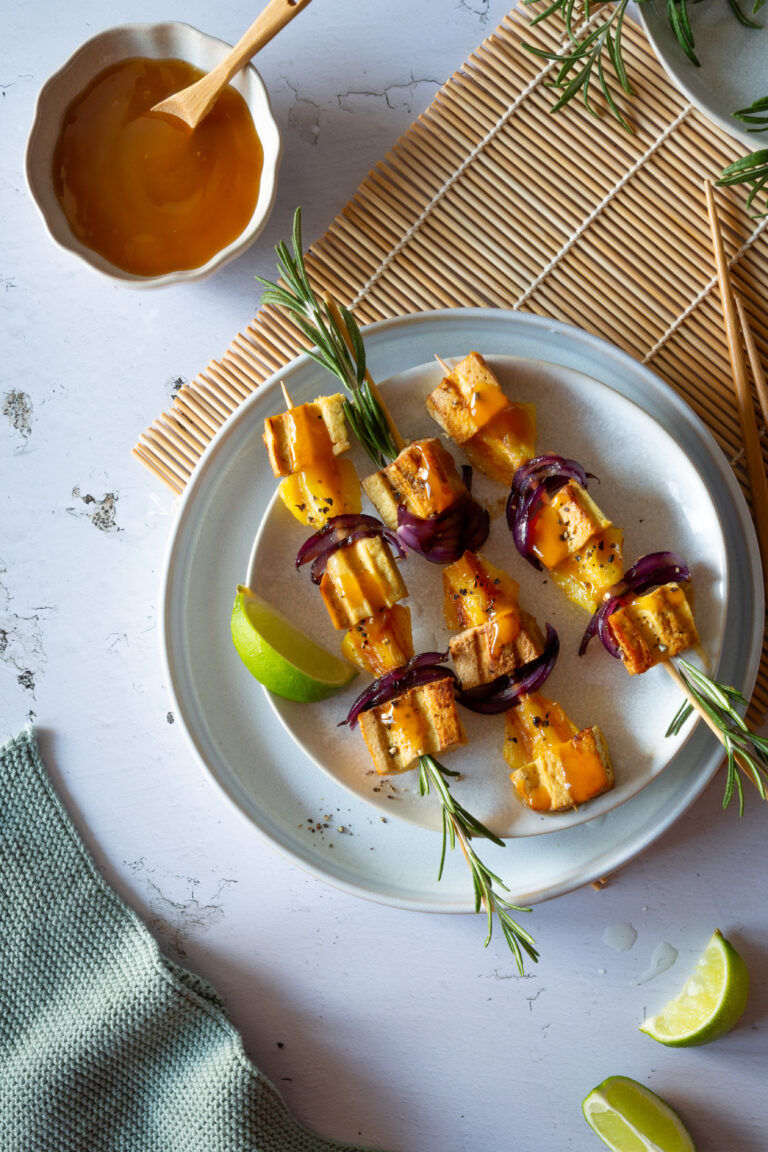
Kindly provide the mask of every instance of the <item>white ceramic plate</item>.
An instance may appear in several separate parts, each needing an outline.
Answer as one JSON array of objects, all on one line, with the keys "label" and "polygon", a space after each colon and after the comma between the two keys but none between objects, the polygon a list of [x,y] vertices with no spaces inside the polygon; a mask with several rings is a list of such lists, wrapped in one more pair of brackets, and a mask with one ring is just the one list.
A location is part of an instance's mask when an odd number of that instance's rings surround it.
[{"label": "white ceramic plate", "polygon": [[[626,566],[649,551],[677,549],[691,565],[695,583],[697,618],[702,621],[702,643],[712,667],[716,667],[722,645],[727,589],[727,557],[717,510],[702,478],[659,423],[609,386],[564,366],[498,355],[488,359],[509,398],[536,404],[538,449],[572,456],[600,478],[589,486],[603,510],[624,529]],[[504,720],[459,710],[469,738],[469,746],[446,755],[446,765],[463,776],[450,787],[459,801],[502,838],[551,833],[595,818],[629,799],[649,783],[681,750],[684,735],[674,741],[664,737],[676,707],[670,700],[669,679],[661,667],[632,680],[596,641],[584,659],[576,654],[589,614],[567,601],[560,590],[518,556],[503,514],[508,488],[476,474],[473,491],[493,513],[491,531],[481,553],[521,582],[521,605],[557,629],[562,651],[543,692],[560,702],[582,728],[597,723],[606,736],[616,771],[615,789],[574,811],[544,816],[522,806],[512,793],[502,752]],[[269,696],[270,703],[299,747],[316,764],[356,794],[381,809],[435,830],[440,827],[440,809],[420,796],[414,770],[384,781],[376,775],[360,734],[338,726],[368,678],[360,677],[342,694],[315,708]],[[337,652],[339,641],[306,568],[297,573],[293,561],[308,532],[277,500],[273,500],[259,531],[244,581],[326,648]],[[411,554],[400,566],[409,591],[416,651],[446,651],[450,634],[443,621],[441,568]],[[440,430],[427,413],[423,401],[443,376],[435,360],[380,382],[383,395],[400,429],[411,438],[438,435]],[[275,386],[263,393],[260,412],[272,414],[285,407]],[[351,454],[361,477],[374,470],[360,449]],[[459,449],[450,445],[458,464],[468,462]]]},{"label": "white ceramic plate", "polygon": [[[383,811],[317,769],[279,723],[263,690],[246,675],[229,639],[229,621],[235,586],[243,577],[244,562],[276,485],[260,442],[262,417],[276,408],[268,383],[241,406],[209,446],[184,494],[169,546],[164,578],[163,647],[175,710],[201,763],[238,808],[264,836],[303,867],[347,891],[398,906],[439,911],[470,911],[474,904],[464,861],[452,858],[440,884],[436,878],[440,838],[433,832],[387,815],[398,799],[383,800]],[[744,501],[728,465],[711,437],[682,401],[647,369],[603,341],[571,327],[529,315],[480,309],[429,313],[374,325],[365,332],[371,370],[379,381],[429,362],[436,349],[449,359],[475,347],[486,354],[549,362],[591,377],[586,390],[607,386],[622,412],[627,399],[643,411],[637,417],[664,428],[685,460],[680,473],[700,496],[702,484],[717,512],[722,538],[711,560],[706,539],[711,527],[710,514],[686,528],[697,557],[707,556],[704,585],[720,601],[719,584],[729,589],[721,625],[713,634],[724,637],[717,674],[749,692],[758,668],[762,636],[762,590],[757,545]],[[614,869],[652,842],[692,803],[715,773],[721,755],[711,735],[699,725],[668,767],[626,803],[579,826],[510,841],[505,849],[483,844],[484,857],[509,886],[514,901],[532,903],[567,891]],[[304,355],[280,374],[297,400],[312,398],[329,384],[313,361]],[[641,552],[673,543],[643,536],[640,508],[626,524]],[[653,489],[651,520],[667,498],[662,488]],[[276,559],[259,577],[280,580],[284,573]],[[665,719],[678,702],[673,688],[666,689]],[[609,667],[597,652],[589,657],[590,666]],[[570,609],[559,601],[557,625]],[[622,483],[612,462],[610,483]],[[686,516],[675,514],[672,523],[683,524]],[[628,437],[627,452],[639,450]],[[625,673],[615,665],[617,683]]]},{"label": "white ceramic plate", "polygon": [[[659,60],[673,82],[710,119],[743,144],[747,152],[766,146],[768,132],[749,133],[741,121],[733,118],[733,112],[748,107],[757,100],[768,95],[768,28],[756,30],[743,27],[731,12],[726,0],[689,4],[689,12],[695,40],[695,51],[701,66],[697,67],[684,55],[668,23],[665,0],[644,0],[637,9],[649,40]],[[753,18],[757,23],[768,24],[768,7]],[[738,0],[745,14],[751,17],[752,0]]]}]

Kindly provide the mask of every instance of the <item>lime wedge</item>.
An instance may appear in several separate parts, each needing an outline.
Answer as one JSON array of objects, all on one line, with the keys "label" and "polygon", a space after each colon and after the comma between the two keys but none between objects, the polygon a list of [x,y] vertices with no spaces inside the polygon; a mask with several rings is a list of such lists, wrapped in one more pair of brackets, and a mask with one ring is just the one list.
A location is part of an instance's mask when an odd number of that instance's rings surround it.
[{"label": "lime wedge", "polygon": [[636,1081],[624,1076],[613,1076],[605,1080],[586,1097],[582,1105],[585,1119],[607,1147],[615,1152],[695,1152],[694,1144],[678,1115],[662,1098]]},{"label": "lime wedge", "polygon": [[666,1046],[686,1047],[710,1043],[734,1027],[746,1007],[749,984],[748,970],[740,955],[718,930],[712,936],[694,971],[677,997],[666,1004],[659,1014],[646,1019],[640,1030]]},{"label": "lime wedge", "polygon": [[238,585],[231,621],[232,638],[238,654],[252,675],[272,693],[293,701],[310,702],[321,700],[340,691],[358,674],[355,668],[318,645],[296,627],[277,610],[246,587]]}]

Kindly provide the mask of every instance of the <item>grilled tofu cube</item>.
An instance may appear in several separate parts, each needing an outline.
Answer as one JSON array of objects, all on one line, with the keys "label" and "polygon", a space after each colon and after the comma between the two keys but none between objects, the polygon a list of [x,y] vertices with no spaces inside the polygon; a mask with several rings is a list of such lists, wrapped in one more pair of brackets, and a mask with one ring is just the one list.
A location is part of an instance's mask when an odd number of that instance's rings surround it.
[{"label": "grilled tofu cube", "polygon": [[518,609],[482,624],[465,630],[450,639],[449,646],[454,665],[465,689],[490,682],[497,677],[515,671],[544,652],[544,638],[534,618],[527,613]]},{"label": "grilled tofu cube", "polygon": [[593,798],[614,787],[614,772],[604,739],[597,726],[579,731],[560,706],[537,692],[523,698],[518,706],[506,713],[504,756],[512,770],[510,778],[520,800],[535,811],[544,812],[564,811]]},{"label": "grilled tofu cube", "polygon": [[343,656],[377,678],[406,664],[414,655],[411,627],[410,609],[400,604],[395,604],[360,622],[347,632],[341,646]]},{"label": "grilled tofu cube", "polygon": [[396,603],[407,596],[407,590],[387,544],[380,537],[367,537],[339,549],[329,557],[320,585],[320,591],[335,629],[351,628],[357,623]]},{"label": "grilled tofu cube", "polygon": [[452,371],[426,399],[427,411],[457,444],[463,444],[470,439],[494,417],[509,407],[510,402],[501,389],[497,379],[480,354],[472,351],[463,360],[456,364]]},{"label": "grilled tofu cube", "polygon": [[485,474],[505,485],[510,485],[518,468],[535,455],[536,429],[535,407],[531,404],[521,403],[510,403],[508,407],[496,415],[462,446],[471,464]]},{"label": "grilled tofu cube", "polygon": [[552,569],[569,557],[578,553],[594,535],[611,526],[611,522],[604,516],[584,487],[574,481],[570,481],[553,494],[545,496],[541,505],[535,515],[532,535],[533,549],[545,568]]},{"label": "grilled tofu cube", "polygon": [[630,675],[639,674],[698,643],[699,637],[688,600],[682,587],[674,582],[662,586],[625,604],[609,616],[608,625],[610,632],[620,649],[625,666]]},{"label": "grilled tofu cube", "polygon": [[420,755],[437,754],[466,742],[466,735],[458,715],[453,692],[453,679],[447,678],[410,689],[391,700],[361,713],[359,721],[363,736],[373,759],[377,772],[382,775],[407,770]]},{"label": "grilled tofu cube", "polygon": [[594,534],[580,550],[550,570],[551,578],[565,593],[568,598],[591,612],[596,611],[607,590],[621,581],[624,570],[622,551],[623,533],[621,529],[612,526]]},{"label": "grilled tofu cube", "polygon": [[436,438],[428,438],[413,442],[404,448],[390,465],[363,480],[363,488],[384,522],[391,528],[397,528],[397,508],[401,503],[414,515],[424,519],[444,511],[466,492],[466,487],[451,456]]},{"label": "grilled tofu cube", "polygon": [[467,551],[458,560],[443,569],[444,603],[444,613],[447,626],[452,629],[465,629],[482,625],[500,615],[518,610],[519,585],[507,573],[493,565],[480,554]]},{"label": "grilled tofu cube", "polygon": [[320,457],[339,455],[350,448],[343,408],[343,395],[336,394],[331,396],[319,397],[312,402],[298,406],[280,414],[266,419],[263,438],[269,455],[269,459],[275,476],[287,476],[305,469],[311,469]]}]

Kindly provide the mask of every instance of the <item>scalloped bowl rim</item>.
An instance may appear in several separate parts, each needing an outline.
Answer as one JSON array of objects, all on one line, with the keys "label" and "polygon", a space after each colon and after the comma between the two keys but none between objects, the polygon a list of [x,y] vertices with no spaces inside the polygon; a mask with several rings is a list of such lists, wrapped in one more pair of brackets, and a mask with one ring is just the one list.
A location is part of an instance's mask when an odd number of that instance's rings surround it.
[{"label": "scalloped bowl rim", "polygon": [[200,267],[144,277],[118,268],[74,237],[54,190],[52,178],[52,155],[66,107],[101,71],[120,60],[140,56],[156,59],[180,58],[208,71],[229,52],[231,45],[184,22],[168,21],[157,23],[132,23],[106,28],[82,44],[44,84],[38,96],[26,151],[26,175],[29,191],[52,239],[61,247],[80,257],[88,266],[109,279],[132,287],[147,288],[201,280],[240,255],[258,237],[269,217],[275,200],[282,142],[265,83],[250,62],[230,82],[246,101],[263,149],[263,164],[257,203],[249,223],[239,236]]}]

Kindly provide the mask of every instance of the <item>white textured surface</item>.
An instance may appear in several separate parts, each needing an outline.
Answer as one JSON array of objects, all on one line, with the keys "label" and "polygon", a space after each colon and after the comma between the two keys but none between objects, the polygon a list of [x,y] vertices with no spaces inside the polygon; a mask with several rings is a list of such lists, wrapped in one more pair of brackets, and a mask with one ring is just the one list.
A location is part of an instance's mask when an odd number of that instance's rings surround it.
[{"label": "white textured surface", "polygon": [[[86,38],[111,23],[174,17],[233,41],[255,16],[253,5],[191,1],[170,12],[140,0],[132,3],[6,4],[1,79],[3,252],[0,264],[4,365],[0,394],[0,736],[12,734],[31,717],[40,728],[43,753],[69,809],[108,879],[152,926],[166,950],[211,980],[225,996],[250,1053],[302,1120],[328,1134],[399,1152],[564,1152],[598,1147],[580,1116],[580,1099],[609,1073],[632,1075],[672,1100],[689,1123],[701,1152],[761,1152],[767,1147],[762,1114],[768,998],[764,973],[768,938],[763,873],[766,815],[750,794],[746,817],[721,813],[719,780],[659,844],[625,869],[600,893],[587,889],[536,908],[530,918],[543,958],[521,981],[499,938],[482,951],[482,924],[474,918],[409,913],[365,903],[306,876],[262,843],[201,775],[169,710],[157,648],[158,575],[171,523],[172,500],[128,454],[137,435],[168,402],[176,379],[192,377],[251,318],[258,299],[253,273],[271,273],[273,243],[286,235],[294,204],[304,205],[307,242],[322,232],[367,171],[506,10],[500,0],[391,0],[378,6],[355,0],[318,0],[262,54],[258,65],[272,92],[286,147],[274,220],[252,250],[207,282],[145,295],[107,285],[49,242],[24,187],[21,162],[36,93],[45,78]],[[636,1025],[678,989],[716,925],[736,941],[753,970],[753,991],[742,1027],[709,1049],[669,1052],[637,1032]],[[662,940],[679,951],[678,964],[646,986],[636,984]],[[639,932],[634,948],[618,954],[602,940],[606,929],[620,920]]]}]

